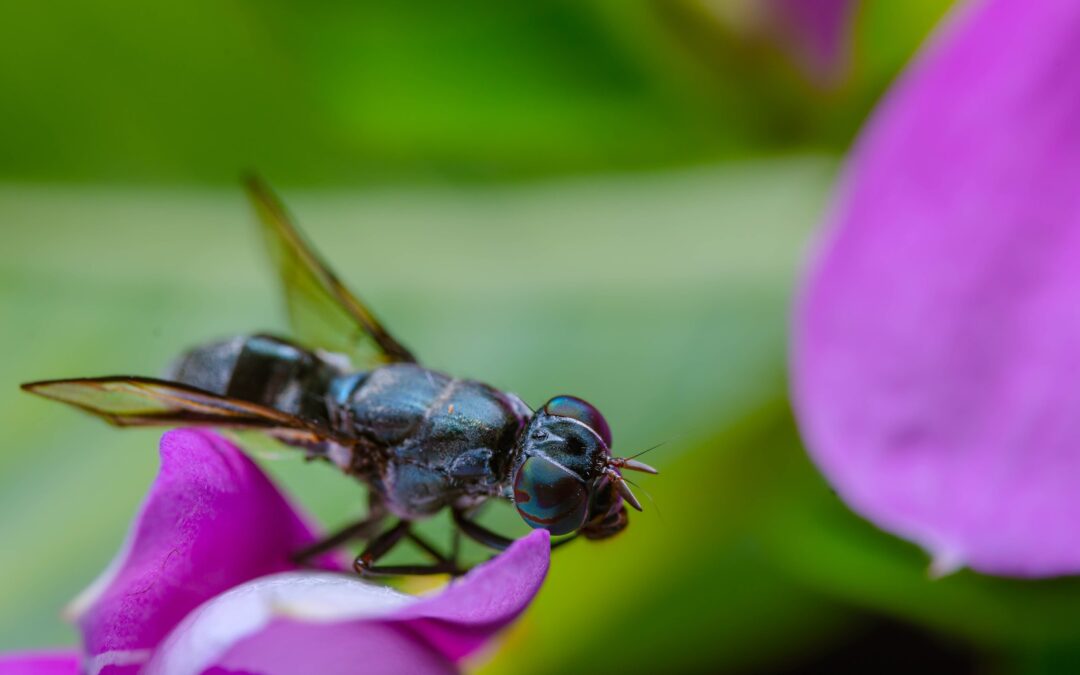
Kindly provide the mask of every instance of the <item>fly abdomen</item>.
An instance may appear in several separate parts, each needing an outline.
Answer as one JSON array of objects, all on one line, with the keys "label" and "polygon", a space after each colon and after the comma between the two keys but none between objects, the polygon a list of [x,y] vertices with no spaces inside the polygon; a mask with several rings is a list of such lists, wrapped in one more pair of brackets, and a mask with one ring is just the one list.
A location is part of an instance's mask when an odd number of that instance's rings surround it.
[{"label": "fly abdomen", "polygon": [[258,334],[250,336],[240,336],[204,345],[188,351],[173,363],[166,378],[217,394],[268,406],[310,420],[326,423],[330,420],[325,395],[332,379],[342,371],[316,354],[285,340],[273,336]]}]

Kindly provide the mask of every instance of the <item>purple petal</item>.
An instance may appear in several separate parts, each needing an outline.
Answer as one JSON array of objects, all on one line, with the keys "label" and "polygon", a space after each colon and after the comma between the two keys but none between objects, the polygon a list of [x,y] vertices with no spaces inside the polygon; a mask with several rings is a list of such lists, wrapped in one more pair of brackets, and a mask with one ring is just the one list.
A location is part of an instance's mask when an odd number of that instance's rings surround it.
[{"label": "purple petal", "polygon": [[849,33],[855,7],[854,0],[769,0],[772,20],[779,32],[779,38],[809,75],[823,84],[828,84],[838,78],[848,65]]},{"label": "purple petal", "polygon": [[211,667],[229,671],[346,673],[361,670],[372,673],[439,673],[455,671],[455,664],[478,648],[525,610],[539,589],[548,568],[550,546],[547,531],[536,531],[490,562],[486,563],[432,597],[411,597],[348,575],[314,572],[294,572],[264,577],[240,586],[208,602],[187,617],[159,648],[145,673],[179,675],[199,673]]},{"label": "purple petal", "polygon": [[422,635],[452,660],[457,661],[474,652],[496,632],[510,623],[525,609],[539,590],[546,575],[550,560],[549,533],[538,529],[517,542],[493,561],[478,567],[436,596],[397,612],[393,618],[406,623],[410,629]]},{"label": "purple petal", "polygon": [[1080,4],[1074,0],[997,0],[968,7],[891,95],[861,139],[836,209],[831,235],[810,276],[797,315],[793,356],[794,398],[800,423],[814,458],[851,507],[883,527],[931,550],[941,569],[965,564],[989,574],[1045,576],[1080,572],[1080,344],[1080,54]]},{"label": "purple petal", "polygon": [[430,674],[458,673],[458,668],[434,647],[400,626],[374,621],[359,626],[349,623],[310,623],[276,618],[252,638],[240,641],[223,655],[216,666],[223,673],[252,672],[271,673],[275,675],[317,673],[321,675],[352,675],[362,671],[365,675]]},{"label": "purple petal", "polygon": [[0,655],[0,675],[77,675],[80,671],[80,664],[78,652],[72,650],[21,652]]},{"label": "purple petal", "polygon": [[238,584],[263,575],[295,569],[288,556],[315,539],[310,529],[255,464],[234,446],[211,432],[182,430],[166,433],[161,442],[161,469],[133,525],[124,548],[105,575],[76,604],[77,619],[92,666],[112,672],[133,671],[148,658],[152,649],[183,617],[200,604]]}]

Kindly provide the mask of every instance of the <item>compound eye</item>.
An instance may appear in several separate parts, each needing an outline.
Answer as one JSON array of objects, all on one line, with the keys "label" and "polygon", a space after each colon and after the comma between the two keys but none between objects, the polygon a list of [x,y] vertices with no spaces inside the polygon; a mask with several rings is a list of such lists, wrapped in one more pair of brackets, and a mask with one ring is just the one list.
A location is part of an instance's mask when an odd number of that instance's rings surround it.
[{"label": "compound eye", "polygon": [[612,444],[612,439],[610,427],[603,416],[594,406],[579,398],[566,395],[552,398],[543,408],[546,413],[553,416],[565,417],[573,419],[583,423],[595,431],[609,449]]},{"label": "compound eye", "polygon": [[566,534],[578,530],[584,523],[587,515],[588,495],[585,484],[569,471],[541,457],[529,457],[519,468],[514,480],[514,499],[517,510],[527,524],[534,528],[547,530],[556,535]]}]

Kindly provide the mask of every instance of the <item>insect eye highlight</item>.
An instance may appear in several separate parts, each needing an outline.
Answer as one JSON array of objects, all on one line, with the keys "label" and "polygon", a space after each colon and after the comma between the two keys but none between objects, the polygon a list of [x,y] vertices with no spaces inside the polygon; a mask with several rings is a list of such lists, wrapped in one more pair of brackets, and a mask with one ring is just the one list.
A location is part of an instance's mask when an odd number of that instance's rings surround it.
[{"label": "insect eye highlight", "polygon": [[595,407],[582,399],[572,396],[564,395],[553,398],[544,405],[543,410],[549,415],[577,420],[594,430],[609,449],[612,444],[612,437],[610,428],[605,418]]}]

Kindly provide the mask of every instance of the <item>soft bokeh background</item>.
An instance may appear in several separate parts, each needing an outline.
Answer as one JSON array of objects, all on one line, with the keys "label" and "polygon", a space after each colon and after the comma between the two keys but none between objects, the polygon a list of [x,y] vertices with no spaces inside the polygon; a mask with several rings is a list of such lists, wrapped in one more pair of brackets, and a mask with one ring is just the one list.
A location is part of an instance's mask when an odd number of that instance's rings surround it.
[{"label": "soft bokeh background", "polygon": [[[285,330],[279,305],[236,175],[253,167],[275,184],[320,250],[426,364],[516,391],[535,406],[554,393],[572,392],[595,402],[610,419],[622,455],[663,442],[648,458],[664,475],[639,481],[652,496],[625,535],[604,544],[577,543],[555,556],[550,579],[533,608],[481,667],[491,673],[714,671],[745,673],[919,669],[925,672],[1050,672],[1080,667],[1080,582],[1015,582],[965,573],[931,581],[924,554],[851,515],[813,469],[800,446],[785,400],[786,316],[801,260],[828,199],[843,154],[874,104],[949,7],[945,0],[868,0],[852,14],[845,63],[832,73],[808,72],[757,0],[367,2],[218,0],[169,3],[112,2],[6,3],[0,9],[0,380],[0,650],[73,642],[59,609],[109,561],[156,469],[156,431],[121,432],[17,392],[18,382],[49,377],[121,373],[156,374],[177,351],[208,338],[261,329]],[[271,446],[254,444],[265,466],[329,527],[363,513],[363,492],[349,480]],[[521,521],[501,505],[485,515],[493,526],[520,533]],[[446,522],[434,521],[432,536],[446,536]]]}]

